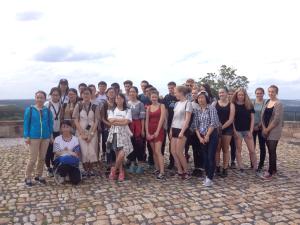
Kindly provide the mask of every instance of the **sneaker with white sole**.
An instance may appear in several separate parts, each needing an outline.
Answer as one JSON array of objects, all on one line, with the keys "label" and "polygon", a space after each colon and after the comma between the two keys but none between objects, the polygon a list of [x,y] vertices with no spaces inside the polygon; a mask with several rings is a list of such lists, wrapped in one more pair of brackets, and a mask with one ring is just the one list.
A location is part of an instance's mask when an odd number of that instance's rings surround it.
[{"label": "sneaker with white sole", "polygon": [[203,183],[204,186],[209,187],[213,185],[213,181],[211,180],[207,177],[206,177],[205,181]]}]

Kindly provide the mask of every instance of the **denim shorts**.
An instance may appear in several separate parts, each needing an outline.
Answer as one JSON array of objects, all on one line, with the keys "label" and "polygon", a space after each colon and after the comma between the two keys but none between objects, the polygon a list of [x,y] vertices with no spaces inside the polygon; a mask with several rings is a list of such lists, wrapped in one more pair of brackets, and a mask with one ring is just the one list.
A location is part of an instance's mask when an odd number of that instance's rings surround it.
[{"label": "denim shorts", "polygon": [[250,131],[237,131],[238,136],[242,139],[244,139],[246,136],[247,138],[247,136]]}]

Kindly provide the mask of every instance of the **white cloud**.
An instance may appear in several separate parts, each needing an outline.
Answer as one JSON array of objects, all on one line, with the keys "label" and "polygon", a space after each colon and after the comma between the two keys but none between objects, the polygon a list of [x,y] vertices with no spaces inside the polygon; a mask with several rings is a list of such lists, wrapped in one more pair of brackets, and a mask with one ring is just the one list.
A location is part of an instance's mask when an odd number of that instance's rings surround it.
[{"label": "white cloud", "polygon": [[[58,74],[69,78],[74,87],[84,77],[87,83],[98,82],[102,78],[106,78],[108,83],[117,81],[121,83],[126,79],[131,79],[138,85],[140,80],[147,79],[163,92],[168,81],[173,80],[180,83],[189,77],[197,78],[209,72],[216,72],[223,63],[236,68],[239,74],[247,76],[251,80],[250,90],[267,80],[281,82],[295,81],[299,79],[300,53],[298,22],[300,18],[297,1],[141,1],[56,1],[13,1],[0,3],[0,25],[1,29],[0,56],[1,63],[0,72],[0,98],[30,98],[33,90],[50,87],[59,80]],[[298,92],[285,92],[284,98],[300,98]],[[47,54],[40,54],[55,47],[60,47],[50,54],[56,56],[55,60]],[[290,82],[288,88],[293,89],[296,83]],[[21,85],[25,83],[27,88],[17,90]],[[111,54],[115,57],[102,57]]]}]

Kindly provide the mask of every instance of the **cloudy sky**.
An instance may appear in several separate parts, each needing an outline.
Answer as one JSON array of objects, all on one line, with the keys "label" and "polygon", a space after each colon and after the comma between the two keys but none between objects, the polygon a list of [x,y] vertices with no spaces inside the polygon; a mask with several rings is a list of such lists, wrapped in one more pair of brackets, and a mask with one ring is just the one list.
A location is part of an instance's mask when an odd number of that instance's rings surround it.
[{"label": "cloudy sky", "polygon": [[257,86],[265,87],[274,83],[280,87],[280,98],[300,99],[300,35],[299,24],[300,18],[298,1],[283,0],[279,1],[239,1],[213,1],[166,0],[108,1],[66,1],[62,0],[38,1],[9,0],[0,2],[0,25],[1,29],[0,48],[0,99],[32,98],[34,92],[39,89],[47,91],[58,82],[59,78],[68,78],[71,86],[76,87],[79,82],[96,83],[101,80],[105,80],[109,83],[132,79],[137,86],[142,79],[147,79],[165,94],[167,82],[173,80],[180,84],[187,78],[198,78],[209,72],[217,72],[222,64],[237,68],[237,74],[246,76],[250,79],[249,93]]}]

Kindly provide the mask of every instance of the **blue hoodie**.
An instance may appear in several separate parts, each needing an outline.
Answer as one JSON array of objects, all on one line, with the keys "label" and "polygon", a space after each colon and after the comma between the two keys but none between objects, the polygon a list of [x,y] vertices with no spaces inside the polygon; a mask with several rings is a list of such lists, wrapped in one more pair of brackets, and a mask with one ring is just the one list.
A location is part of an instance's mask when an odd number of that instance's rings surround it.
[{"label": "blue hoodie", "polygon": [[[38,110],[35,106],[31,106],[27,108],[26,109],[24,115],[24,138],[39,139],[48,139],[51,137],[53,130],[53,118],[52,114],[48,108],[44,106],[40,113]],[[31,116],[30,114],[30,107],[31,108]]]}]

